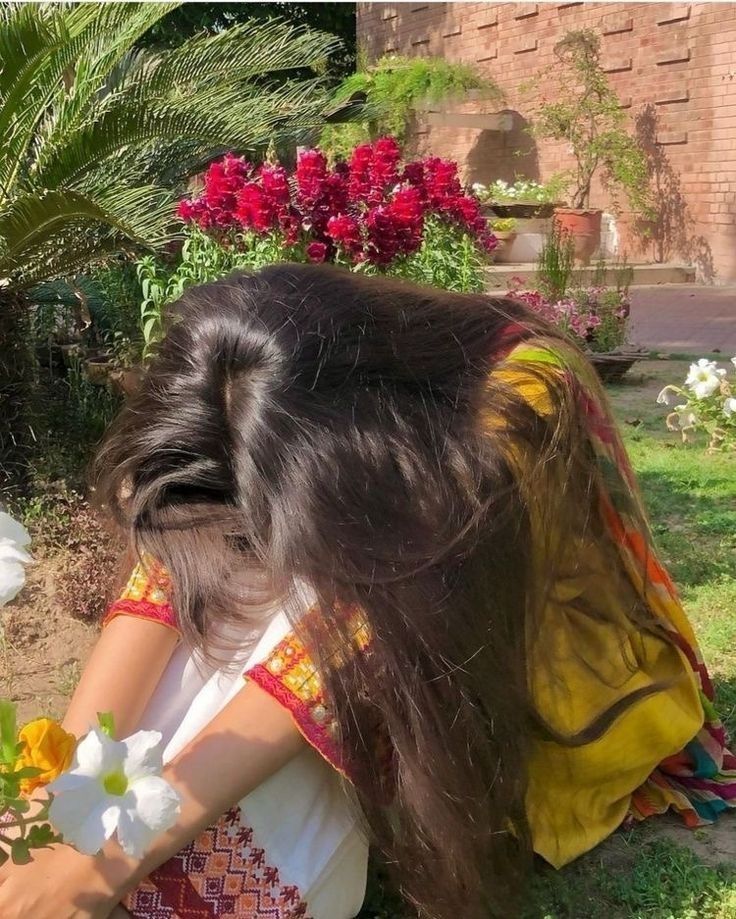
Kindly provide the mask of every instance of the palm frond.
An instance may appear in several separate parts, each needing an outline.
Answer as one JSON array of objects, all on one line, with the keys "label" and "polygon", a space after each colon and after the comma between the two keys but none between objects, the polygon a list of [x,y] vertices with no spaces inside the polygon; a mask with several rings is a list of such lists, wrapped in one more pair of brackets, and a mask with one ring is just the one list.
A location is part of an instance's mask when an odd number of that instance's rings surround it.
[{"label": "palm frond", "polygon": [[274,19],[263,22],[255,20],[235,26],[215,35],[196,35],[176,49],[161,55],[151,79],[151,92],[169,92],[184,89],[193,84],[201,84],[203,79],[241,83],[266,75],[304,69],[309,70],[318,69],[341,45],[340,40],[334,36]]},{"label": "palm frond", "polygon": [[155,186],[121,189],[117,185],[97,189],[95,196],[66,189],[61,189],[20,196],[0,215],[0,277],[9,277],[25,284],[29,266],[40,249],[60,248],[69,242],[69,225],[84,226],[92,230],[109,232],[147,246],[159,245],[166,237],[172,214],[172,194]]}]

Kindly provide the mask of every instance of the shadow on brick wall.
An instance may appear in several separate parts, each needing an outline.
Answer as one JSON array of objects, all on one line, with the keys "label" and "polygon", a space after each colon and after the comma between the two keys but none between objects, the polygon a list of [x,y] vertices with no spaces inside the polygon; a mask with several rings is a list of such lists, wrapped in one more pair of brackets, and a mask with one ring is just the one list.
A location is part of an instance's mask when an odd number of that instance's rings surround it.
[{"label": "shadow on brick wall", "polygon": [[686,258],[696,267],[698,275],[703,281],[713,281],[715,274],[712,251],[709,242],[701,235],[691,233],[695,222],[683,193],[679,172],[673,167],[665,150],[656,140],[659,128],[659,115],[655,105],[650,104],[641,109],[635,120],[636,134],[645,153],[654,207],[654,217],[649,220],[641,220],[635,223],[634,232],[644,249],[651,249],[654,260],[659,263],[678,256]]},{"label": "shadow on brick wall", "polygon": [[504,110],[503,114],[511,116],[511,129],[507,131],[481,131],[467,154],[466,163],[466,176],[469,183],[478,182],[487,183],[499,179],[512,183],[517,176],[538,180],[540,175],[537,146],[529,131],[529,121],[517,111]]}]

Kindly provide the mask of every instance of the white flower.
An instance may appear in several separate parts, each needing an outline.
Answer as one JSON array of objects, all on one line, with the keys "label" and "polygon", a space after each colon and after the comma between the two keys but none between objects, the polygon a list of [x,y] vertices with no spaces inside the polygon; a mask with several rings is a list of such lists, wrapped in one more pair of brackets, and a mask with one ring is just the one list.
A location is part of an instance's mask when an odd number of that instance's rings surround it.
[{"label": "white flower", "polygon": [[25,548],[30,544],[30,537],[26,529],[18,522],[5,512],[0,511],[0,607],[14,598],[20,590],[25,582],[25,574],[23,566],[33,561]]},{"label": "white flower", "polygon": [[139,731],[123,741],[115,741],[98,728],[93,728],[79,743],[71,769],[48,785],[48,790],[54,797],[49,809],[49,819],[67,842],[86,854],[96,854],[115,831],[122,849],[131,857],[141,857],[156,835],[172,826],[180,810],[179,794],[162,778],[162,735],[155,731]]},{"label": "white flower", "polygon": [[478,195],[483,194],[486,190],[486,186],[482,183],[474,182],[471,187],[474,193]]},{"label": "white flower", "polygon": [[714,393],[720,386],[720,379],[727,374],[725,370],[719,369],[715,363],[704,358],[695,363],[691,364],[685,383],[691,390],[697,398],[706,398]]},{"label": "white flower", "polygon": [[657,404],[670,405],[670,398],[669,398],[671,387],[667,386],[661,390],[656,399]]},{"label": "white flower", "polygon": [[736,368],[736,357],[735,355],[732,359],[731,357],[731,361],[734,365]]},{"label": "white flower", "polygon": [[736,415],[736,398],[730,397],[725,400],[723,407],[723,411],[726,416],[729,417]]},{"label": "white flower", "polygon": [[680,430],[684,432],[693,428],[697,425],[697,416],[692,412],[687,410],[687,406],[683,405],[678,405],[675,409],[666,419],[667,427],[672,431]]}]

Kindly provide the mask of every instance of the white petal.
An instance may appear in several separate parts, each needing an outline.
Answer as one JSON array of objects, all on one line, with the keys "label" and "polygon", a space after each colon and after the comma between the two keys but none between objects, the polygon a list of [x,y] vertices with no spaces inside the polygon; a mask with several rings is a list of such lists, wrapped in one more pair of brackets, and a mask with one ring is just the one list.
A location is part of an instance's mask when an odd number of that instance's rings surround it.
[{"label": "white petal", "polygon": [[111,796],[101,806],[90,813],[75,833],[75,838],[70,840],[67,835],[63,834],[66,843],[70,842],[83,854],[93,855],[99,853],[105,843],[112,835],[118,826],[121,812],[119,800]]},{"label": "white petal", "polygon": [[6,539],[22,547],[29,545],[31,540],[28,532],[24,526],[5,512],[0,511],[0,539]]},{"label": "white petal", "polygon": [[25,582],[25,572],[22,564],[15,562],[0,561],[0,606],[9,602],[19,593]]},{"label": "white petal", "polygon": [[124,744],[118,741],[114,741],[98,728],[95,727],[81,740],[76,750],[74,762],[70,771],[81,775],[98,776],[122,769],[126,751]]},{"label": "white petal", "polygon": [[131,799],[139,819],[152,829],[159,832],[169,828],[175,822],[180,810],[180,797],[178,793],[167,781],[160,777],[149,776],[134,783],[125,797],[126,802]]},{"label": "white petal", "polygon": [[118,823],[117,832],[118,842],[125,853],[134,858],[141,858],[144,854],[158,833],[141,821],[137,820],[134,812],[122,809]]},{"label": "white petal", "polygon": [[28,564],[32,562],[32,556],[17,544],[9,540],[0,539],[0,561],[6,561],[24,564]]},{"label": "white petal", "polygon": [[139,731],[121,742],[125,749],[125,757],[123,765],[124,771],[130,782],[142,777],[160,774],[163,767],[163,751],[162,734],[157,731]]},{"label": "white petal", "polygon": [[96,777],[70,772],[65,772],[47,785],[46,789],[50,794],[59,795],[83,789],[92,783],[102,788],[101,781]]},{"label": "white petal", "polygon": [[[73,833],[77,827],[81,825],[90,811],[100,806],[108,798],[101,784],[92,779],[86,778],[84,785],[58,794],[53,788],[54,797],[49,807],[49,816],[51,821],[61,833]],[[48,791],[52,791],[51,784]]]},{"label": "white petal", "polygon": [[74,846],[86,854],[96,854],[116,828],[120,810],[119,799],[106,794],[100,783],[88,778],[86,786],[56,795],[49,806],[49,820],[62,835],[65,842]]},{"label": "white petal", "polygon": [[656,399],[656,402],[659,404],[669,405],[669,390],[667,386],[661,390]]}]

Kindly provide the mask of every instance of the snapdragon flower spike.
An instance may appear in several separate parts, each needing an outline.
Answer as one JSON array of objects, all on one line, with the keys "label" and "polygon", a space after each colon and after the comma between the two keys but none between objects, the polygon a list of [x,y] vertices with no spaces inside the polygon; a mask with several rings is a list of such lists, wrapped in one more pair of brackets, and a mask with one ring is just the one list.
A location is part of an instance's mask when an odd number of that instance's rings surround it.
[{"label": "snapdragon flower spike", "polygon": [[114,740],[101,728],[95,727],[78,744],[71,768],[46,787],[53,798],[49,808],[49,820],[68,844],[89,855],[97,854],[115,833],[122,850],[134,858],[141,857],[157,835],[173,825],[180,811],[180,797],[173,787],[162,778],[162,735],[156,731],[140,731],[121,741]]}]

